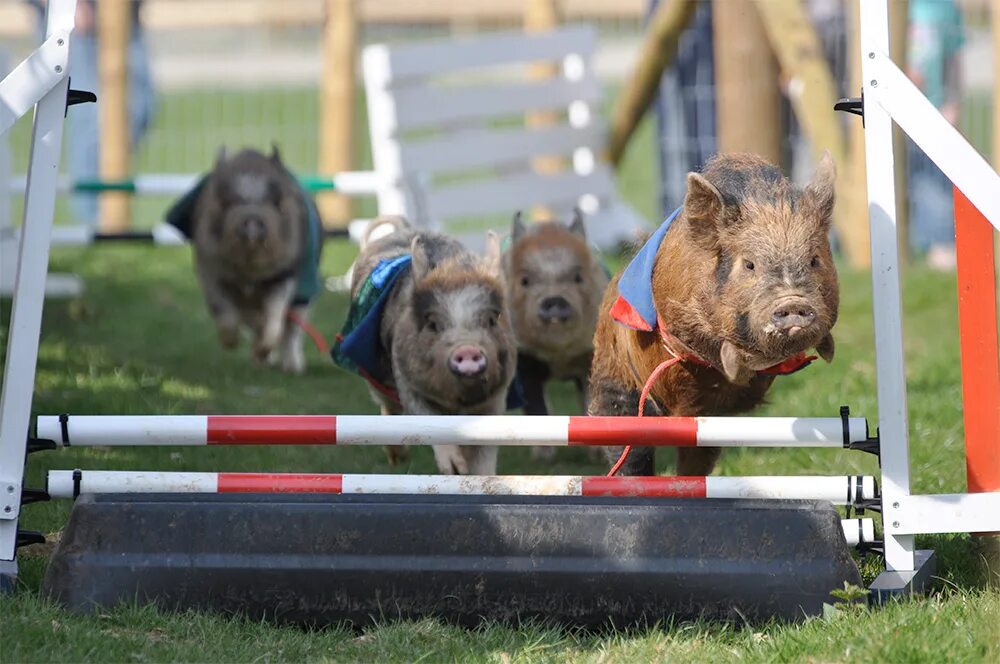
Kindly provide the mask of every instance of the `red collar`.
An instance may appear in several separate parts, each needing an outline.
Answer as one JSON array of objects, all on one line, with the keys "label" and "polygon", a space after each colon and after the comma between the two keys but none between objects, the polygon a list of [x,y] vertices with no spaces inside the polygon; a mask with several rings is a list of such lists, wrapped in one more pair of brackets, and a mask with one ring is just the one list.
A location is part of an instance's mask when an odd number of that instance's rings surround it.
[{"label": "red collar", "polygon": [[[657,328],[663,348],[672,356],[686,362],[705,367],[713,367],[708,361],[686,348],[680,340],[668,332],[666,325],[662,318],[657,313]],[[799,353],[775,365],[756,371],[758,375],[774,376],[791,374],[805,368],[815,360],[818,356],[808,356],[804,353]],[[685,348],[686,352],[678,353],[672,348],[677,346]]]}]

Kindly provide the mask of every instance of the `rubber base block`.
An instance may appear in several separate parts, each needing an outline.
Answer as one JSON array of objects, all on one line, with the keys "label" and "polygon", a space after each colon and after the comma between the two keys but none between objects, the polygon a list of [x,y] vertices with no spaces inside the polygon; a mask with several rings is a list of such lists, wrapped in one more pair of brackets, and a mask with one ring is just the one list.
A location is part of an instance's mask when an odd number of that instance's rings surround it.
[{"label": "rubber base block", "polygon": [[81,496],[44,579],[43,591],[74,611],[89,611],[126,602],[153,602],[165,608],[214,610],[273,620],[314,625],[347,622],[360,626],[379,621],[435,616],[470,626],[484,619],[514,622],[528,618],[585,627],[646,625],[671,617],[749,620],[794,620],[821,613],[830,591],[862,580],[846,546],[837,512],[828,503],[801,501],[479,496],[308,495],[138,495]]}]

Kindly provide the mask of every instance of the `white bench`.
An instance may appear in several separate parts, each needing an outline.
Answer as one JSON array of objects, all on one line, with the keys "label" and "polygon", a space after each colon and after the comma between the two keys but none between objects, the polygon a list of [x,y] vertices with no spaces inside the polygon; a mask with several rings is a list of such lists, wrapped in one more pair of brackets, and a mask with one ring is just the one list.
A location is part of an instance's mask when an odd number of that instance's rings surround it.
[{"label": "white bench", "polygon": [[[379,214],[402,214],[417,226],[449,232],[474,249],[482,248],[486,228],[507,230],[514,211],[543,208],[564,219],[577,204],[583,211],[590,241],[605,249],[632,238],[649,223],[618,197],[612,169],[602,161],[606,131],[600,115],[602,92],[589,64],[597,42],[594,28],[580,25],[545,33],[502,32],[468,38],[366,46],[362,54],[374,167],[383,184],[378,195]],[[565,157],[566,169],[542,173],[532,167],[532,159],[548,155]],[[525,114],[535,111],[555,112],[555,123],[542,127],[525,126]],[[560,74],[542,81],[528,75],[530,64],[555,63]]]}]

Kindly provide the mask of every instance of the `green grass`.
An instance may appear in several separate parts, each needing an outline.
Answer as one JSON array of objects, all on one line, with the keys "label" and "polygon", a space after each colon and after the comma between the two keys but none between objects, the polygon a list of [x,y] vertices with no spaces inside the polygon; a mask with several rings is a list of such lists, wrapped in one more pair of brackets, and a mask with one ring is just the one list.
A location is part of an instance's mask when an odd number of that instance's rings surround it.
[{"label": "green grass", "polygon": [[[333,629],[313,631],[263,625],[215,616],[160,614],[147,607],[127,607],[94,617],[72,616],[49,604],[37,595],[45,563],[45,550],[23,550],[21,591],[0,601],[0,661],[223,661],[270,660],[461,661],[642,661],[660,659],[684,661],[846,661],[858,656],[884,661],[996,661],[998,639],[991,637],[1000,621],[1000,594],[982,589],[974,540],[966,536],[924,538],[923,544],[940,550],[940,590],[929,599],[792,626],[748,627],[689,623],[665,626],[637,634],[591,635],[542,628],[490,626],[471,632],[429,621],[376,627],[359,634]],[[54,269],[75,269],[87,279],[87,295],[79,301],[47,303],[35,396],[37,413],[372,413],[376,411],[358,379],[333,367],[310,346],[308,373],[295,378],[253,366],[246,348],[230,353],[219,351],[184,248],[102,247],[55,252]],[[907,342],[914,488],[921,492],[960,491],[965,487],[953,278],[914,268],[905,275]],[[38,487],[49,468],[366,472],[435,472],[429,449],[414,448],[409,468],[389,469],[381,450],[365,448],[90,448],[32,455],[27,482]],[[758,414],[833,415],[841,403],[872,419],[876,414],[870,299],[866,274],[842,273],[843,300],[836,360],[778,381],[770,404]],[[722,457],[721,474],[785,474],[877,472],[874,460],[861,454],[824,450],[730,450]],[[71,504],[54,501],[25,508],[24,526],[52,534],[64,526]],[[315,307],[316,324],[329,336],[338,328],[347,308],[344,297],[326,292]],[[595,474],[603,471],[581,451],[564,449],[547,472]],[[525,450],[503,449],[500,473],[537,473]],[[354,251],[347,244],[329,243],[323,272],[339,273]],[[573,395],[568,385],[557,385],[553,395],[557,412],[573,413]],[[664,455],[658,470],[669,473],[671,461]]]},{"label": "green grass", "polygon": [[[0,661],[605,661],[915,661],[1000,662],[1000,592],[984,589],[975,539],[964,535],[921,538],[920,545],[934,547],[940,555],[938,590],[930,597],[880,609],[844,611],[834,617],[798,625],[749,626],[699,623],[668,624],[638,633],[586,634],[537,626],[485,626],[472,632],[430,621],[378,626],[359,633],[270,626],[213,615],[160,613],[148,607],[126,607],[86,618],[65,613],[38,596],[47,551],[36,547],[21,551],[21,586],[14,596],[0,598]],[[52,269],[78,271],[87,281],[87,293],[79,302],[47,302],[34,401],[35,413],[154,414],[185,413],[375,413],[360,380],[338,370],[311,348],[305,376],[291,377],[254,366],[246,347],[229,354],[220,350],[194,278],[187,248],[105,247],[55,250]],[[921,492],[964,491],[965,483],[954,278],[913,267],[903,275],[914,491]],[[381,450],[364,448],[245,448],[95,448],[33,454],[28,467],[28,486],[40,486],[46,470],[55,468],[339,472],[435,472],[430,450],[416,447],[407,468],[389,469]],[[877,415],[870,290],[866,273],[843,271],[837,360],[779,380],[760,415],[832,416],[843,403],[873,422]],[[877,473],[875,460],[862,454],[828,450],[736,450],[722,456],[721,475]],[[654,218],[652,132],[647,122],[640,132],[619,177],[623,193],[644,213]],[[164,137],[181,136],[199,122],[198,94],[167,97],[157,125]],[[54,534],[67,523],[69,502],[30,505],[23,513],[23,526]],[[309,92],[259,96],[262,117],[274,121],[290,105],[309,118],[316,104]],[[315,307],[315,323],[329,337],[338,329],[346,312],[345,297],[325,292]],[[563,449],[546,473],[593,474],[604,471],[580,450]],[[525,450],[504,449],[500,457],[501,474],[538,472]],[[345,243],[328,243],[323,268],[325,275],[342,273],[354,251]],[[171,162],[164,156],[144,151],[138,163],[150,170],[198,170],[203,164]],[[551,391],[556,412],[573,413],[574,397],[567,384]],[[301,168],[313,163],[316,155],[301,147],[285,150],[289,161]],[[139,205],[158,216],[163,201],[142,201]],[[658,471],[670,472],[669,455],[660,456]],[[278,123],[277,139],[291,137]],[[0,312],[9,321],[8,301]],[[225,140],[225,128],[211,135]]]}]

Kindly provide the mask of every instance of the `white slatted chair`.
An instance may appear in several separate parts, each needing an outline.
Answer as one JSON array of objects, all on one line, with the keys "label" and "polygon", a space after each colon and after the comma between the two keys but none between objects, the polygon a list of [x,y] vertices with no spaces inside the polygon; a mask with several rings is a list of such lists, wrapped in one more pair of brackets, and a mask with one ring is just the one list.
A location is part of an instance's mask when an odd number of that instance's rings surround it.
[{"label": "white slatted chair", "polygon": [[[617,196],[613,171],[601,160],[606,132],[600,116],[601,88],[589,66],[597,35],[589,25],[541,33],[504,32],[471,38],[369,46],[362,53],[374,166],[385,184],[378,196],[379,214],[402,214],[418,226],[452,233],[474,250],[483,247],[485,228],[508,229],[512,213],[518,210],[545,209],[565,220],[572,207],[580,205],[591,241],[604,249],[631,239],[649,224]],[[566,169],[552,173],[535,172],[531,159],[551,155],[565,157]],[[523,117],[533,111],[556,111],[558,123],[543,127],[526,127]],[[530,64],[555,62],[562,74],[546,80],[533,79],[527,74]]]}]

